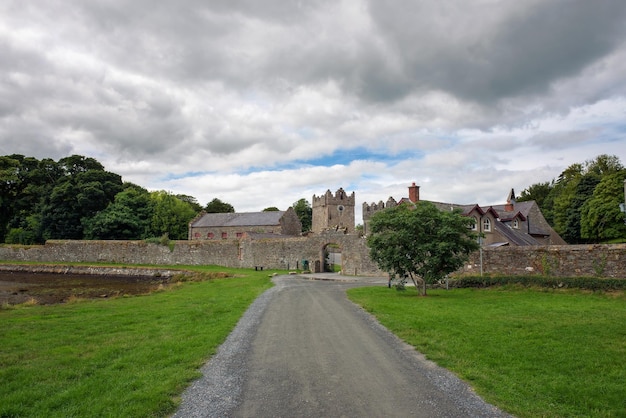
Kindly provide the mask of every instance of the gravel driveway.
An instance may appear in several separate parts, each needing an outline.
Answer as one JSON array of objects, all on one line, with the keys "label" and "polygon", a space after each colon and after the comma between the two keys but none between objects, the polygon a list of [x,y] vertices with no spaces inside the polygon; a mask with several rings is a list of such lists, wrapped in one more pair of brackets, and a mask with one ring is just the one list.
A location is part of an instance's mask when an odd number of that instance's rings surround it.
[{"label": "gravel driveway", "polygon": [[385,329],[370,315],[346,299],[345,290],[349,287],[373,283],[311,280],[295,276],[282,276],[274,279],[276,286],[262,294],[250,307],[218,352],[202,369],[203,377],[192,384],[184,394],[176,417],[450,417],[502,417],[507,415],[482,400],[468,386],[446,370],[436,366]]}]

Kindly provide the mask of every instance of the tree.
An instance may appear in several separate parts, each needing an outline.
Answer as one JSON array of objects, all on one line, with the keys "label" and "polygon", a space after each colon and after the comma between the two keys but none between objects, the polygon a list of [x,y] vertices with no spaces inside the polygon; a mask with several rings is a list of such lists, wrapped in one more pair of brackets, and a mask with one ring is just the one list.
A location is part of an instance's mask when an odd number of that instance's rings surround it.
[{"label": "tree", "polygon": [[154,205],[149,192],[140,187],[127,182],[124,190],[119,193],[115,196],[115,201],[91,218],[86,221],[84,227],[86,239],[122,239],[131,240],[144,239],[150,237],[150,227],[154,211]]},{"label": "tree", "polygon": [[[41,210],[43,237],[47,239],[82,239],[84,235],[84,223],[104,209],[115,199],[115,195],[123,189],[122,181],[119,175],[94,168],[80,169],[74,164],[66,176],[60,179],[45,200]],[[91,159],[87,159],[92,167],[96,165]]]},{"label": "tree", "polygon": [[268,207],[264,209],[263,208],[263,212],[272,212],[281,211],[276,207]]},{"label": "tree", "polygon": [[306,199],[302,198],[295,202],[292,206],[298,217],[302,225],[302,231],[305,232],[310,231],[312,226],[312,209],[309,203]]},{"label": "tree", "polygon": [[604,176],[598,185],[594,189],[592,197],[585,202],[581,209],[581,219],[580,221],[582,238],[595,242],[605,241],[615,239],[626,238],[626,226],[624,222],[624,215],[620,210],[619,205],[624,202],[624,181],[626,178],[626,170],[622,170],[617,172]]},{"label": "tree", "polygon": [[203,210],[202,206],[198,203],[196,198],[192,196],[181,194],[177,194],[176,197],[182,201],[186,202],[193,208],[195,212],[199,212]]},{"label": "tree", "polygon": [[164,191],[151,192],[151,196],[154,206],[154,212],[151,224],[151,230],[155,237],[167,235],[171,239],[177,240],[182,239],[187,239],[188,235],[188,223],[197,215],[192,206],[173,195]]},{"label": "tree", "polygon": [[234,207],[231,204],[224,202],[217,198],[215,198],[207,204],[204,210],[208,213],[234,213],[235,211]]},{"label": "tree", "polygon": [[426,284],[441,280],[447,275],[457,270],[467,261],[469,254],[479,248],[475,234],[470,230],[473,219],[463,216],[458,212],[439,211],[431,202],[422,201],[414,205],[404,204],[375,213],[371,219],[371,232],[367,240],[371,257],[382,270],[401,277],[410,277],[419,293],[426,295]]},{"label": "tree", "polygon": [[540,208],[546,220],[552,225],[552,217],[553,201],[550,196],[551,192],[554,187],[554,180],[550,182],[537,183],[530,186],[521,192],[517,199],[518,202],[529,201],[535,201]]},{"label": "tree", "polygon": [[[548,206],[552,203],[550,210],[546,210],[546,218],[553,226],[555,230],[567,243],[579,243],[591,239],[583,237],[582,230],[582,209],[588,200],[592,198],[595,188],[601,183],[602,179],[615,173],[621,172],[624,168],[617,156],[602,154],[591,160],[587,160],[583,164],[577,163],[571,165],[559,175],[543,206]],[[590,237],[590,231],[586,230],[585,235]],[[544,207],[540,206],[543,212]]]}]

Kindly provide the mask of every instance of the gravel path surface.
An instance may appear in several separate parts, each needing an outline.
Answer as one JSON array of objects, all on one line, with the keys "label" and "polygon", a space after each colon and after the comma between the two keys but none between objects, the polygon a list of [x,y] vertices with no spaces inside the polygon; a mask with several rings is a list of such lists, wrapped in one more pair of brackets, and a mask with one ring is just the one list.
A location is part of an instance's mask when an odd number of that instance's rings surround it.
[{"label": "gravel path surface", "polygon": [[[356,283],[343,278],[334,282],[303,280],[291,276],[274,278],[276,286],[262,294],[250,307],[217,353],[202,369],[203,377],[192,384],[183,394],[181,406],[174,417],[289,416],[380,416],[383,411],[385,416],[496,417],[508,416],[477,396],[470,387],[448,371],[435,365],[387,330],[370,315],[345,299],[345,288],[371,283]],[[317,317],[308,321],[301,318],[288,319],[299,314]],[[280,342],[282,334],[296,336]],[[348,316],[345,320],[328,319]],[[338,346],[332,347],[334,341],[339,341]]]}]

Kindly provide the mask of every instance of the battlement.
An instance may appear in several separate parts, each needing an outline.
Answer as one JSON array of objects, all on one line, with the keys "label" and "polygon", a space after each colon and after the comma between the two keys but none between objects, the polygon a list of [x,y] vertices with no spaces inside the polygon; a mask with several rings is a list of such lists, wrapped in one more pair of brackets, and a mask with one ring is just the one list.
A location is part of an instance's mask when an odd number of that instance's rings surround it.
[{"label": "battlement", "polygon": [[334,194],[328,189],[325,194],[319,196],[313,195],[312,202],[312,207],[330,205],[348,205],[355,206],[355,191],[350,196],[342,189],[344,188],[339,188]]},{"label": "battlement", "polygon": [[312,202],[312,231],[317,233],[331,229],[337,230],[342,229],[348,233],[355,232],[355,191],[348,195],[343,188],[339,188],[334,194],[329,190],[324,194],[320,196],[313,195]]}]

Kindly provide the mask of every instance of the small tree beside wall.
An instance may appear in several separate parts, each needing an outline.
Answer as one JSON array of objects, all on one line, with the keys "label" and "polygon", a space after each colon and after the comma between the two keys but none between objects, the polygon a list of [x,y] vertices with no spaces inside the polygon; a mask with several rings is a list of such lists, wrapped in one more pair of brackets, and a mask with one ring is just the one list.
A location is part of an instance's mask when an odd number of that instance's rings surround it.
[{"label": "small tree beside wall", "polygon": [[461,268],[468,259],[470,253],[478,249],[477,236],[471,230],[472,219],[463,216],[457,211],[441,211],[429,202],[422,201],[415,204],[403,204],[374,214],[371,220],[370,234],[367,240],[370,251],[370,256],[380,269],[402,278],[407,277],[411,279],[419,294],[426,295],[426,284],[442,280],[449,274]]}]

